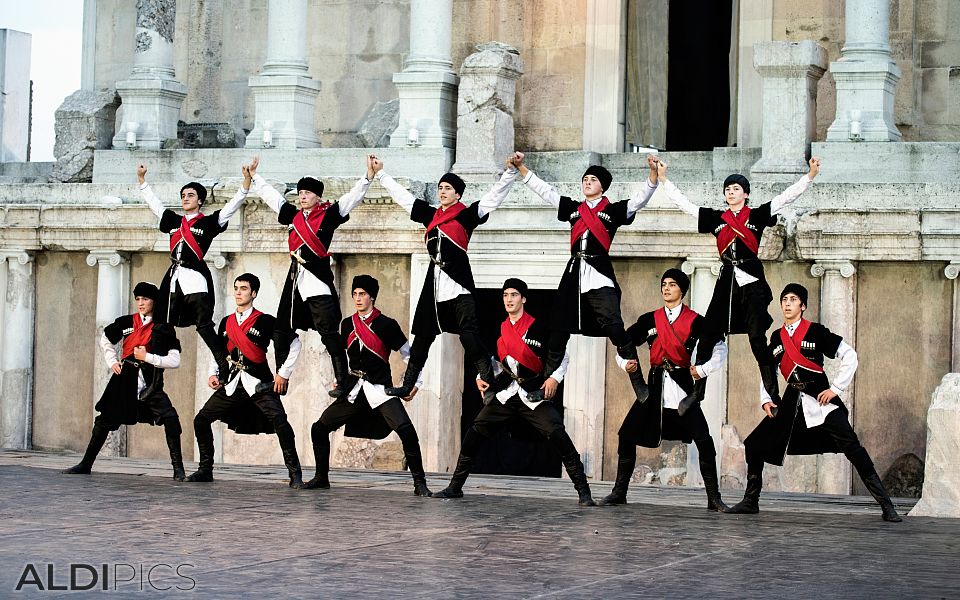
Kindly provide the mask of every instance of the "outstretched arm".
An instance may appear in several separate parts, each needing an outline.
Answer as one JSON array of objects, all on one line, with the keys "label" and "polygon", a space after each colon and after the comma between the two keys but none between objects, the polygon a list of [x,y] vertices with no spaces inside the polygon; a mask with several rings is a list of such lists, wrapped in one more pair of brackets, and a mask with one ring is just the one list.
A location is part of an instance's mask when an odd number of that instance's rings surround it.
[{"label": "outstretched arm", "polygon": [[643,186],[635,190],[628,201],[627,210],[628,217],[631,216],[648,204],[658,185],[659,172],[658,174],[659,159],[654,155],[651,154],[647,156],[647,162],[650,169],[650,174],[648,179]]},{"label": "outstretched arm", "polygon": [[500,206],[507,196],[511,188],[519,176],[519,171],[509,158],[507,161],[507,168],[498,181],[479,201],[478,214],[481,218],[487,214],[492,212]]},{"label": "outstretched arm", "polygon": [[152,190],[145,180],[145,176],[147,172],[147,168],[143,163],[137,166],[137,172],[139,187],[142,197],[157,218],[161,218],[165,209],[158,197],[154,194]]},{"label": "outstretched arm", "polygon": [[[341,216],[346,216],[357,206],[361,203],[369,187],[377,172],[382,169],[382,164],[376,156],[371,154],[366,157],[366,176],[358,180],[350,191],[339,198],[337,203]],[[379,168],[374,168],[375,160],[378,164]]]},{"label": "outstretched arm", "polygon": [[252,181],[253,191],[275,212],[279,214],[282,206],[286,203],[284,196],[266,182],[264,178],[257,173],[257,169],[259,164],[259,157],[254,157],[251,163],[245,169],[245,174],[248,173]]},{"label": "outstretched arm", "polygon": [[682,211],[694,217],[699,217],[700,207],[690,202],[687,198],[672,182],[667,179],[667,164],[660,159],[658,162],[658,176],[660,185],[662,185],[670,200]]},{"label": "outstretched arm", "polygon": [[[218,223],[222,226],[226,225],[231,217],[239,210],[251,188],[252,178],[249,165],[242,165],[241,169],[243,176],[243,182],[234,196],[220,211],[218,219]],[[259,159],[255,156],[254,161],[258,163]]]},{"label": "outstretched arm", "polygon": [[556,191],[554,187],[540,179],[537,175],[528,169],[523,162],[525,155],[520,152],[515,152],[510,162],[518,169],[520,178],[530,189],[555,208],[559,208],[560,194]]},{"label": "outstretched arm", "polygon": [[395,202],[400,206],[410,215],[416,198],[405,188],[399,184],[383,170],[383,163],[379,161],[379,168],[375,176],[389,193]]},{"label": "outstretched arm", "polygon": [[796,201],[808,188],[815,178],[819,173],[821,161],[818,157],[812,157],[808,162],[810,169],[808,173],[803,176],[795,183],[789,187],[771,201],[771,215],[777,215],[782,209]]}]

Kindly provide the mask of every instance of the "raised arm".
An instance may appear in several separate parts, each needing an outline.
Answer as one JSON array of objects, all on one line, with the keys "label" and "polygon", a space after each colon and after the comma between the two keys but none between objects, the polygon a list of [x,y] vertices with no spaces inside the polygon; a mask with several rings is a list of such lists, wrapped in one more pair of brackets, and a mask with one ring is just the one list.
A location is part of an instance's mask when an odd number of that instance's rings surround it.
[{"label": "raised arm", "polygon": [[669,199],[682,211],[694,217],[699,217],[700,207],[690,202],[687,198],[672,182],[667,179],[667,164],[660,159],[658,162],[658,172],[659,182],[663,187]]},{"label": "raised arm", "polygon": [[796,201],[808,188],[818,174],[820,169],[820,159],[817,157],[812,157],[808,162],[810,169],[808,173],[803,176],[771,201],[771,215],[779,214],[782,209]]},{"label": "raised arm", "polygon": [[627,210],[628,216],[631,216],[648,204],[658,185],[659,173],[659,159],[655,155],[649,154],[647,157],[647,161],[650,171],[649,177],[643,186],[635,190],[628,201]]},{"label": "raised arm", "polygon": [[478,207],[478,216],[482,218],[485,215],[494,211],[502,204],[519,175],[519,170],[508,161],[508,167],[500,178],[484,196],[480,199]]},{"label": "raised arm", "polygon": [[416,198],[405,188],[395,181],[393,178],[386,174],[382,167],[382,163],[380,163],[380,167],[375,176],[389,193],[395,202],[400,206],[410,215]]},{"label": "raised arm", "polygon": [[510,161],[518,169],[520,178],[530,189],[544,200],[555,208],[559,208],[560,194],[556,191],[554,187],[540,179],[538,176],[527,168],[523,162],[525,154],[516,151]]},{"label": "raised arm", "polygon": [[140,191],[145,202],[158,219],[161,218],[165,209],[158,197],[154,194],[152,190],[145,180],[145,176],[147,172],[147,168],[143,163],[137,166],[137,173]]},{"label": "raised arm", "polygon": [[367,167],[366,176],[359,179],[349,191],[338,199],[337,205],[341,216],[346,216],[357,206],[361,203],[369,187],[377,172],[382,169],[382,162],[378,161],[379,165],[378,169],[374,168],[375,155],[368,155],[366,159]]},{"label": "raised arm", "polygon": [[[219,211],[218,223],[222,226],[226,225],[230,219],[239,209],[245,200],[248,193],[251,187],[252,179],[250,172],[250,166],[246,165],[242,165],[243,182],[232,199]],[[259,163],[259,159],[255,157],[253,161]]]},{"label": "raised arm", "polygon": [[279,214],[282,206],[286,203],[283,195],[266,182],[264,178],[257,173],[257,168],[259,164],[259,158],[255,157],[247,169],[252,181],[252,186],[255,193],[259,197],[275,212]]}]

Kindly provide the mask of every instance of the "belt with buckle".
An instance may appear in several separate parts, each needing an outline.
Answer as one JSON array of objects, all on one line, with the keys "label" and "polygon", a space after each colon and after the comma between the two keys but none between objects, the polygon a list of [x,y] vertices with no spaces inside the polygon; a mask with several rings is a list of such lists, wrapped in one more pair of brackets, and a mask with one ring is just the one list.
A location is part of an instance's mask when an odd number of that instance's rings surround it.
[{"label": "belt with buckle", "polygon": [[721,258],[721,262],[726,265],[735,266],[759,260],[759,259],[755,258],[737,259],[731,259]]},{"label": "belt with buckle", "polygon": [[365,371],[353,370],[352,369],[348,371],[351,375],[360,379],[365,379],[369,380],[368,375]]},{"label": "belt with buckle", "polygon": [[596,258],[600,257],[602,255],[589,254],[582,252],[577,251],[574,255],[576,257],[585,259]]},{"label": "belt with buckle", "polygon": [[803,390],[807,387],[807,383],[803,382],[789,382],[788,385],[793,388],[799,390]]},{"label": "belt with buckle", "polygon": [[431,255],[430,256],[430,260],[440,268],[442,269],[445,265],[446,264],[435,257]]},{"label": "belt with buckle", "polygon": [[674,364],[666,360],[664,360],[662,364],[657,366],[662,369],[668,371],[673,371],[684,370],[684,367]]},{"label": "belt with buckle", "polygon": [[302,265],[306,265],[306,261],[301,257],[299,253],[299,249],[290,252],[291,258],[295,260],[297,262]]}]

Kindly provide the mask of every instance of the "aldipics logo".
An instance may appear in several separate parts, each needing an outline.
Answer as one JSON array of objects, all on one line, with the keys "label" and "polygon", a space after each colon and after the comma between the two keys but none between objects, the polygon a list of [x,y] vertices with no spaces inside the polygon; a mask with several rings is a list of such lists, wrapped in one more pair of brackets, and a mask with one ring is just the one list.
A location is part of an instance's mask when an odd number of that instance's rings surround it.
[{"label": "aldipics logo", "polygon": [[198,583],[186,573],[195,565],[184,563],[175,565],[164,563],[131,565],[127,563],[104,563],[97,565],[82,563],[71,563],[67,565],[57,565],[53,563],[28,563],[24,568],[15,587],[15,591],[87,591],[91,590],[116,591],[123,585],[123,591],[150,591],[193,590]]}]

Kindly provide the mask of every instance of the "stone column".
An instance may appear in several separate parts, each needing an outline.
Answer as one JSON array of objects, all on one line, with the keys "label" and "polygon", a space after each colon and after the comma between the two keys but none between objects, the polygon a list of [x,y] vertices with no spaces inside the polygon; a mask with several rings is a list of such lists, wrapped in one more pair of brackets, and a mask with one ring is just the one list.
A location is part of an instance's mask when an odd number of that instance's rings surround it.
[{"label": "stone column", "polygon": [[246,147],[310,148],[322,145],[314,127],[315,104],[321,85],[309,76],[306,54],[307,26],[307,0],[269,0],[267,26],[267,57],[259,75],[249,77],[248,84],[255,101],[255,126],[246,139]]},{"label": "stone column", "polygon": [[752,176],[789,174],[791,181],[796,174],[807,172],[806,156],[816,135],[816,107],[817,83],[825,72],[827,61],[827,50],[814,41],[807,40],[799,42],[769,41],[754,44],[754,66],[763,78],[762,123],[762,157],[751,169]]},{"label": "stone column", "polygon": [[889,0],[847,0],[845,4],[845,43],[839,60],[830,64],[830,70],[836,83],[837,105],[835,122],[828,128],[827,141],[899,141],[902,137],[895,124],[893,114],[895,91],[901,72],[892,59],[889,41]]},{"label": "stone column", "polygon": [[177,126],[181,106],[186,94],[186,87],[176,79],[173,65],[176,0],[137,0],[137,23],[135,43],[134,65],[129,79],[116,84],[117,91],[122,98],[123,124],[113,138],[113,148],[128,148],[135,137],[135,146],[148,149],[161,149],[165,141],[177,139]]},{"label": "stone column", "polygon": [[[127,313],[130,305],[130,264],[127,256],[115,251],[90,251],[85,260],[89,266],[98,268],[96,314],[96,336],[92,344],[95,355],[100,356],[99,338],[105,327],[111,323],[118,317]],[[121,426],[118,430],[110,433],[101,454],[107,456],[125,456],[127,448],[126,426]],[[93,404],[97,402],[101,396],[111,375],[110,371],[98,367],[94,372]]]},{"label": "stone column", "polygon": [[626,55],[624,20],[625,3],[620,0],[586,0],[586,53],[584,81],[583,150],[604,153],[615,153],[624,151],[624,91],[625,87],[624,66]]},{"label": "stone column", "polygon": [[2,318],[2,354],[0,358],[0,442],[3,448],[29,449],[31,445],[33,385],[36,278],[31,254],[20,250],[0,250],[0,258],[6,266],[6,283],[4,292]]},{"label": "stone column", "polygon": [[[211,272],[215,302],[214,323],[217,327],[222,317],[230,312],[234,304],[226,295],[227,284],[225,277],[230,261],[223,255],[209,252],[204,258]],[[202,407],[214,391],[208,387],[209,367],[212,356],[206,345],[198,336],[196,346],[195,393],[195,408],[193,413],[188,416],[181,415],[181,420],[191,419]],[[223,433],[226,425],[220,420],[212,424],[214,437],[215,460],[218,464],[223,462]],[[194,435],[194,458],[199,459],[199,452]]]},{"label": "stone column", "polygon": [[[702,315],[706,314],[720,272],[721,262],[714,258],[690,257],[681,266],[682,271],[691,277],[691,287],[686,299],[689,306],[695,311]],[[705,397],[701,407],[706,418],[717,452],[716,462],[719,474],[722,461],[721,452],[723,448],[721,436],[722,428],[726,421],[726,390],[728,361],[720,371],[708,377]],[[699,466],[699,455],[695,444],[688,444],[686,485],[696,487],[702,486],[702,479]]]},{"label": "stone column", "polygon": [[393,81],[397,88],[400,102],[398,127],[391,136],[390,147],[418,146],[451,148],[450,163],[456,143],[456,102],[459,77],[453,72],[451,55],[453,0],[410,0],[410,50],[403,72],[394,74]]},{"label": "stone column", "polygon": [[960,373],[960,278],[960,260],[949,262],[944,272],[946,277],[953,281],[953,304],[952,309],[951,372],[956,373]]},{"label": "stone column", "polygon": [[[852,346],[856,344],[857,290],[856,270],[852,262],[843,260],[816,261],[811,268],[811,275],[821,278],[820,307],[820,322]],[[817,492],[831,494],[847,494],[851,493],[852,475],[852,466],[843,454],[825,454],[818,456],[817,481]],[[851,384],[841,398],[850,412],[851,425],[855,423],[855,384]],[[833,380],[836,375],[836,364],[827,364],[826,369],[829,378]]]},{"label": "stone column", "polygon": [[512,47],[496,41],[478,45],[475,52],[466,58],[461,69],[461,82],[459,87],[456,150],[457,161],[453,170],[468,181],[495,181],[504,169],[504,158],[514,150],[514,118],[516,83],[523,71],[523,64],[518,51]]}]

